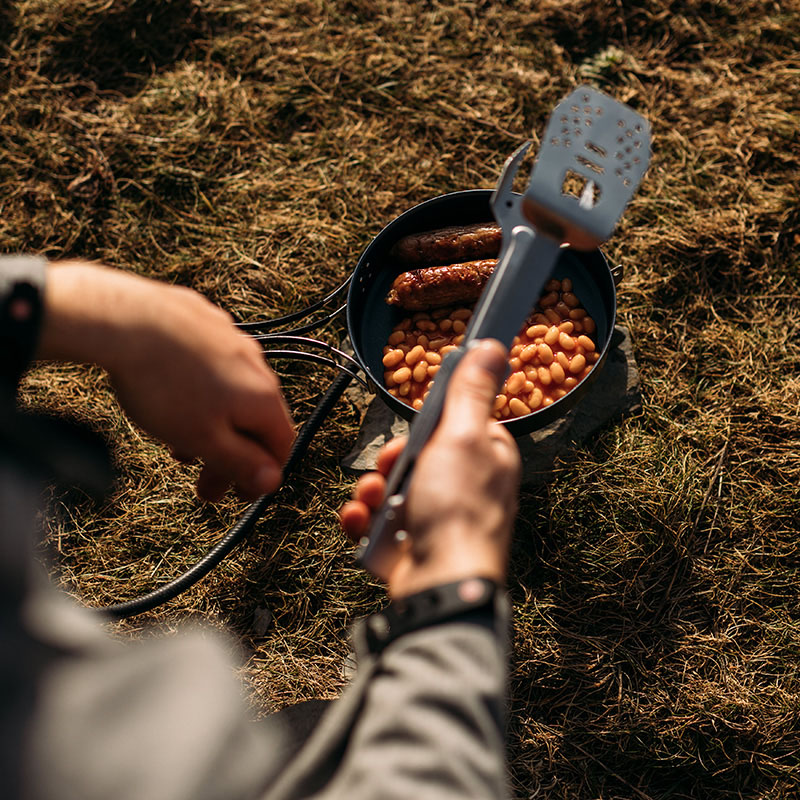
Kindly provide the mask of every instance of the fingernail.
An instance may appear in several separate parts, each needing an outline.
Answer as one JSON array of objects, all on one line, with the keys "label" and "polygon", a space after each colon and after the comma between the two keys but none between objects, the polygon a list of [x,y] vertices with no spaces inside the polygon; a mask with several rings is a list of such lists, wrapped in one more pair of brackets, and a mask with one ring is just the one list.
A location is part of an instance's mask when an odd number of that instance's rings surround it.
[{"label": "fingernail", "polygon": [[259,493],[267,493],[277,488],[281,481],[281,471],[273,465],[264,465],[257,470],[252,483],[253,489]]}]

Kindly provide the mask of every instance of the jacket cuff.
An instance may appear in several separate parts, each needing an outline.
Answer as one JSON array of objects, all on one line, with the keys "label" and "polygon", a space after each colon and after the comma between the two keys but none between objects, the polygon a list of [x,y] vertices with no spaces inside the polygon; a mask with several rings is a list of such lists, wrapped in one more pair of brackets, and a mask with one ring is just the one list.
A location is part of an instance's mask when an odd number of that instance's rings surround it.
[{"label": "jacket cuff", "polygon": [[362,620],[355,633],[362,649],[377,655],[399,637],[422,628],[453,622],[463,622],[476,624],[494,631],[498,621],[507,619],[505,592],[493,581],[483,578],[469,578],[432,588],[413,595],[393,601],[382,611]]},{"label": "jacket cuff", "polygon": [[43,312],[43,300],[47,262],[44,258],[36,256],[13,255],[0,257],[0,383],[4,392],[15,392],[18,381],[34,356],[38,341]]}]

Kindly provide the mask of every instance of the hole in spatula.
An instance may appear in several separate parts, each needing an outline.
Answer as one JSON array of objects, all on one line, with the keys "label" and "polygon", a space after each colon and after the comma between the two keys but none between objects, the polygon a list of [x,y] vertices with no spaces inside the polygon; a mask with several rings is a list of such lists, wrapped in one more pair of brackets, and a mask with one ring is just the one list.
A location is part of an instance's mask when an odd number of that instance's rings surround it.
[{"label": "hole in spatula", "polygon": [[565,174],[561,190],[563,195],[577,198],[582,208],[593,208],[597,203],[601,194],[601,189],[596,183],[573,171],[568,169]]}]

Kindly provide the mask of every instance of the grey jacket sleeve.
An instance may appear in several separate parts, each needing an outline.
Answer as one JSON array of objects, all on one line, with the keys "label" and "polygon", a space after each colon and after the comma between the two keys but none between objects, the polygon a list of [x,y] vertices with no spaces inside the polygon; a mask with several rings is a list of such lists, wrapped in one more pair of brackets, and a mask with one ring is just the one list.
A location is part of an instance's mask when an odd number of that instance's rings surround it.
[{"label": "grey jacket sleeve", "polygon": [[91,616],[42,586],[27,605],[23,624],[28,633],[25,649],[5,650],[3,658],[26,659],[24,691],[33,703],[19,729],[24,729],[21,797],[30,800],[277,800],[307,798],[498,798],[505,797],[504,714],[506,624],[503,614],[495,627],[462,621],[442,624],[402,636],[377,657],[359,648],[359,670],[353,682],[330,707],[300,751],[289,750],[282,715],[276,714],[259,723],[251,722],[234,675],[230,650],[213,635],[199,632],[127,644],[108,639]]},{"label": "grey jacket sleeve", "polygon": [[266,800],[349,798],[433,798],[437,800],[506,797],[505,704],[509,618],[507,601],[498,598],[494,623],[452,622],[416,631],[398,639],[377,657],[367,651],[362,627],[355,634],[360,666],[356,680],[330,710],[305,747],[265,795]]}]

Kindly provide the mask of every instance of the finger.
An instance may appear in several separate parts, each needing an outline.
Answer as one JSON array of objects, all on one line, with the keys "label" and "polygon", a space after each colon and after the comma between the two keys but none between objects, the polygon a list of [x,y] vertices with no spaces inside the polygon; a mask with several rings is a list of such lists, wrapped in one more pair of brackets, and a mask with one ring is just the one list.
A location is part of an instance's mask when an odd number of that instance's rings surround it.
[{"label": "finger", "polygon": [[353,495],[354,500],[362,502],[371,510],[377,509],[381,504],[385,495],[386,481],[382,475],[376,472],[370,472],[360,478],[355,488]]},{"label": "finger", "polygon": [[198,496],[202,499],[208,502],[217,502],[222,499],[231,481],[214,470],[206,464],[202,469],[198,478],[196,489]]},{"label": "finger", "polygon": [[505,375],[507,367],[507,351],[497,340],[487,340],[477,341],[466,354],[454,372],[448,387],[441,423],[439,427],[442,434],[447,436],[475,432],[484,430],[499,387]]},{"label": "finger", "polygon": [[282,469],[272,454],[256,441],[233,430],[223,428],[216,431],[213,440],[209,442],[206,452],[202,454],[207,465],[219,475],[224,476],[230,482],[235,483],[242,494],[256,496],[269,493],[277,489],[282,481]]},{"label": "finger", "polygon": [[393,467],[395,462],[406,445],[407,437],[398,437],[391,440],[383,446],[379,452],[376,461],[377,470],[384,475],[388,475]]},{"label": "finger", "polygon": [[271,453],[279,464],[284,464],[288,458],[295,436],[295,427],[287,406],[282,397],[277,380],[270,373],[268,382],[258,390],[241,399],[232,416],[232,422],[235,429],[245,435],[253,438]]},{"label": "finger", "polygon": [[371,517],[371,513],[369,508],[365,504],[358,501],[350,501],[343,506],[339,513],[341,526],[346,534],[356,543],[367,530]]}]

